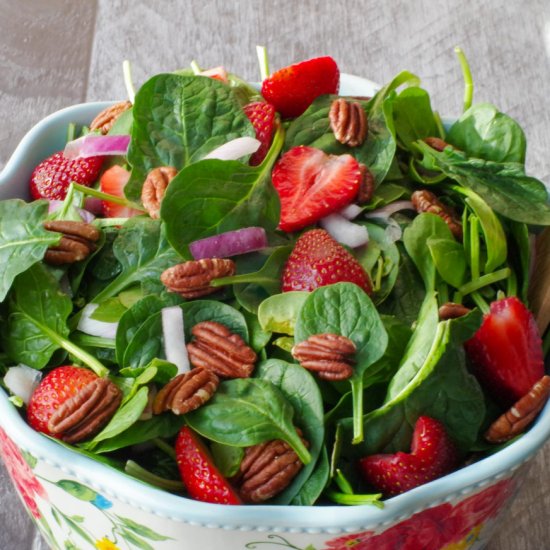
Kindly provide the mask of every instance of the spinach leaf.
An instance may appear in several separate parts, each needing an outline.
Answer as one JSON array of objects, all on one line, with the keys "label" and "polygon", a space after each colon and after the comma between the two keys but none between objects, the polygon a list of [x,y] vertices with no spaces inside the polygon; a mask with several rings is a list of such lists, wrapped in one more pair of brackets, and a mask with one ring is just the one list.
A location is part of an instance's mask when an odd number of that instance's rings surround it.
[{"label": "spinach leaf", "polygon": [[38,201],[28,204],[18,198],[0,202],[0,303],[4,300],[16,276],[26,270],[35,263],[41,260],[49,246],[57,244],[62,235],[44,229],[42,223],[48,212],[48,205],[46,201]]},{"label": "spinach leaf", "polygon": [[422,303],[426,294],[425,287],[419,273],[410,257],[406,252],[402,243],[398,242],[397,246],[400,256],[399,269],[396,281],[390,294],[378,307],[380,313],[397,317],[407,324],[412,325],[416,320]]},{"label": "spinach leaf", "polygon": [[238,474],[241,462],[244,457],[245,452],[242,447],[236,447],[231,445],[227,445],[216,442],[211,442],[210,449],[215,463],[222,475],[229,478]]},{"label": "spinach leaf", "polygon": [[311,456],[311,461],[301,469],[290,485],[281,493],[276,496],[271,502],[279,504],[288,504],[312,473],[324,443],[323,405],[322,398],[318,386],[310,373],[299,365],[275,359],[270,359],[259,364],[254,376],[269,381],[276,385],[293,407],[297,424],[302,429],[304,438],[309,444],[308,449]]},{"label": "spinach leaf", "polygon": [[[440,322],[432,336],[429,352],[421,364],[416,366],[414,377],[379,408],[364,416],[365,441],[356,447],[347,447],[345,451],[354,455],[363,456],[381,452],[409,451],[414,424],[420,415],[428,415],[441,421],[462,451],[467,452],[476,440],[485,415],[485,406],[483,393],[475,377],[467,372],[462,343],[476,331],[481,322],[481,314],[476,310],[461,318]],[[340,422],[345,431],[349,436],[352,429],[352,419],[345,419]],[[401,376],[399,370],[395,377]]]},{"label": "spinach leaf", "polygon": [[525,164],[526,139],[523,131],[518,123],[507,115],[501,112],[494,106],[488,103],[481,103],[472,106],[462,114],[460,118],[452,125],[446,137],[447,141],[466,153],[471,157],[497,162],[512,162]]},{"label": "spinach leaf", "polygon": [[124,353],[128,345],[133,338],[140,327],[148,318],[156,313],[160,312],[162,308],[181,303],[182,299],[177,294],[166,294],[162,296],[150,295],[143,298],[127,310],[121,317],[117,328],[116,341],[116,356],[118,364],[123,365],[123,361]]},{"label": "spinach leaf", "polygon": [[184,257],[189,258],[188,246],[191,241],[248,226],[262,226],[268,230],[274,230],[279,223],[279,198],[271,183],[271,169],[278,155],[283,139],[283,131],[279,128],[267,156],[259,166],[253,167],[237,161],[203,160],[185,168],[171,181],[161,205],[161,219],[165,222],[167,238],[174,248]]},{"label": "spinach leaf", "polygon": [[53,276],[42,263],[36,263],[26,271],[18,275],[15,279],[7,301],[6,314],[2,324],[2,347],[13,360],[40,369],[47,365],[53,353],[68,341],[69,331],[67,320],[72,310],[72,301],[68,296],[59,290],[59,285]]},{"label": "spinach leaf", "polygon": [[153,416],[151,419],[143,421],[139,420],[135,422],[122,432],[111,438],[100,441],[94,445],[93,452],[97,454],[112,452],[119,449],[139,444],[157,438],[168,438],[174,436],[185,423],[184,417],[171,414],[162,414],[164,415]]},{"label": "spinach leaf", "polygon": [[264,330],[289,335],[293,335],[297,317],[301,308],[309,295],[309,292],[301,291],[294,291],[273,295],[261,302],[258,311],[257,319]]},{"label": "spinach leaf", "polygon": [[324,446],[312,473],[302,486],[297,494],[293,498],[289,504],[299,506],[311,506],[319,499],[329,480],[330,469],[330,465],[328,457],[328,453],[325,446]]},{"label": "spinach leaf", "polygon": [[424,155],[423,161],[430,166],[441,171],[462,186],[474,190],[494,210],[500,214],[512,220],[529,224],[550,225],[550,207],[548,203],[548,193],[543,183],[535,178],[525,175],[522,164],[511,162],[496,162],[473,158],[469,158],[462,153],[448,147],[442,152],[437,152],[424,143],[419,141],[414,144]]},{"label": "spinach leaf", "polygon": [[451,236],[447,238],[429,238],[426,243],[437,271],[444,281],[455,288],[459,288],[464,282],[467,267],[465,253],[462,245]]},{"label": "spinach leaf", "polygon": [[354,373],[350,379],[353,395],[354,419],[354,442],[361,441],[363,437],[361,420],[363,413],[363,381],[369,372],[369,368],[384,354],[388,341],[388,336],[374,304],[365,292],[353,283],[338,283],[316,289],[309,295],[300,311],[295,329],[295,339],[296,343],[306,340],[311,335],[329,333],[343,335],[352,340],[356,347]]},{"label": "spinach leaf", "polygon": [[133,110],[133,121],[131,139],[128,154],[128,161],[132,167],[132,174],[125,191],[129,199],[140,200],[141,187],[148,172],[157,166],[172,166],[179,170],[199,160],[215,148],[237,137],[246,136],[255,137],[255,131],[230,87],[214,79],[194,76],[172,74],[158,74],[145,83],[136,94]]},{"label": "spinach leaf", "polygon": [[[403,241],[407,252],[419,271],[424,282],[426,290],[430,291],[434,289],[436,284],[436,265],[428,247],[426,245],[429,239],[433,239],[454,240],[454,239],[446,223],[437,215],[430,213],[422,213],[415,217],[414,221],[403,231]],[[445,265],[445,259],[441,260]]]},{"label": "spinach leaf", "polygon": [[484,271],[488,273],[493,271],[505,262],[508,254],[506,236],[504,230],[500,221],[494,212],[480,196],[471,189],[454,185],[453,189],[466,197],[464,200],[466,204],[478,218],[484,237],[487,258],[485,262]]},{"label": "spinach leaf", "polygon": [[412,143],[417,140],[440,135],[431,104],[430,97],[427,91],[416,86],[412,86],[403,90],[393,101],[393,114],[395,129],[397,136],[405,148],[409,149]]},{"label": "spinach leaf", "polygon": [[180,262],[181,258],[166,240],[160,221],[142,217],[136,217],[128,220],[119,232],[113,243],[113,254],[121,267],[121,271],[92,301],[98,303],[108,298],[115,296],[133,284],[142,284],[146,281],[153,279],[158,281],[162,272],[169,267]]},{"label": "spinach leaf", "polygon": [[247,378],[223,381],[214,395],[205,405],[185,415],[186,422],[195,430],[208,439],[221,443],[241,447],[249,446],[274,439],[283,439],[294,449],[302,462],[307,465],[311,460],[311,456],[296,431],[293,421],[294,411],[291,405],[278,388],[267,380]]}]

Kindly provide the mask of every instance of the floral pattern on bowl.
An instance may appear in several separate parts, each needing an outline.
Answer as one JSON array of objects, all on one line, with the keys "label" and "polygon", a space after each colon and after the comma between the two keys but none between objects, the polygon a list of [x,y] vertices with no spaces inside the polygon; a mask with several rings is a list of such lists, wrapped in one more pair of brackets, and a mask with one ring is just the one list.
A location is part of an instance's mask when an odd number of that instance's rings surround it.
[{"label": "floral pattern on bowl", "polygon": [[[194,528],[183,524],[176,525],[168,517],[161,521],[153,515],[135,520],[136,511],[126,504],[105,496],[89,486],[69,477],[56,478],[57,473],[28,453],[19,449],[0,427],[0,452],[15,486],[31,515],[52,547],[67,550],[91,548],[102,550],[180,548],[181,541],[187,538],[166,535]],[[230,548],[261,548],[274,547],[298,550],[419,550],[464,550],[484,547],[496,521],[516,492],[517,473],[453,502],[445,502],[416,513],[383,529],[370,529],[334,537],[302,534],[268,534],[263,537],[247,532],[235,533]],[[194,533],[192,540],[197,542],[203,537],[210,538],[206,530],[202,534]]]}]

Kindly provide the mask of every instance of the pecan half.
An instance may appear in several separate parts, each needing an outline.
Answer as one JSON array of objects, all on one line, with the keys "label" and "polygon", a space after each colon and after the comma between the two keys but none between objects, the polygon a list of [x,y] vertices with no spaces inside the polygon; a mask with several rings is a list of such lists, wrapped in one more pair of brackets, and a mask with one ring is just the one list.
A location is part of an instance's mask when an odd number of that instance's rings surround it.
[{"label": "pecan half", "polygon": [[253,349],[248,346],[240,336],[231,332],[225,325],[212,321],[204,321],[194,326],[191,331],[194,338],[187,346],[190,362],[196,367],[202,367],[210,370],[219,376],[227,378],[245,378],[251,376],[257,357]]},{"label": "pecan half", "polygon": [[457,219],[451,208],[445,205],[439,200],[435,194],[427,190],[418,190],[412,193],[411,200],[413,205],[418,213],[428,212],[437,215],[443,219],[448,226],[455,238],[461,242],[463,235],[461,222]]},{"label": "pecan half", "polygon": [[275,496],[287,487],[302,468],[302,463],[293,449],[284,440],[272,440],[246,448],[235,483],[239,486],[239,494],[244,502],[253,503],[263,502]]},{"label": "pecan half", "polygon": [[170,166],[163,166],[151,170],[147,176],[143,185],[141,197],[142,202],[145,208],[148,212],[151,218],[158,219],[160,214],[160,207],[167,187],[170,182],[177,174],[177,169]]},{"label": "pecan half", "polygon": [[362,177],[359,186],[359,188],[356,200],[358,204],[365,204],[371,201],[374,194],[375,188],[375,181],[374,176],[368,167],[363,164],[359,165]]},{"label": "pecan half", "polygon": [[496,420],[489,428],[485,434],[485,438],[488,442],[495,443],[499,443],[507,441],[524,431],[534,420],[547,401],[550,394],[550,376],[546,375],[536,382],[528,393],[517,401],[513,406]]},{"label": "pecan half", "polygon": [[359,102],[351,102],[343,98],[338,98],[333,101],[329,113],[329,119],[331,128],[334,133],[336,140],[351,147],[355,147],[360,145],[365,141],[368,130],[368,124],[367,117],[363,108]]},{"label": "pecan half", "polygon": [[442,139],[438,137],[428,137],[422,140],[432,148],[439,152],[441,152],[448,146],[450,146],[450,144],[446,142]]},{"label": "pecan half", "polygon": [[443,321],[445,320],[458,318],[465,315],[470,312],[470,309],[463,305],[451,302],[447,302],[439,308],[439,320]]},{"label": "pecan half", "polygon": [[205,403],[213,396],[217,389],[219,384],[219,378],[215,373],[207,369],[201,368],[195,368],[185,373],[179,374],[171,380],[158,392],[153,405],[153,413],[157,415],[169,410],[178,415],[185,414],[200,407]]},{"label": "pecan half", "polygon": [[63,403],[48,420],[48,429],[54,435],[58,435],[64,441],[70,443],[78,442],[95,435],[107,424],[118,408],[122,399],[122,393],[116,385],[106,378],[98,378],[88,384],[75,395]]},{"label": "pecan half", "polygon": [[62,233],[63,236],[58,244],[54,246],[50,246],[47,250],[44,257],[44,262],[54,265],[60,265],[80,261],[86,258],[91,252],[95,250],[95,242],[100,238],[100,231],[94,226],[84,222],[60,220],[47,220],[42,224],[46,230]]},{"label": "pecan half", "polygon": [[93,120],[90,125],[90,131],[99,130],[104,135],[108,133],[114,124],[117,118],[124,112],[132,107],[132,103],[128,101],[121,101],[101,111]]},{"label": "pecan half", "polygon": [[300,362],[301,366],[311,371],[316,372],[319,378],[333,381],[346,379],[352,376],[353,372],[352,363],[352,356],[356,350],[355,344],[349,338],[336,334],[326,333],[311,336],[307,339],[294,346],[291,351],[292,355]]},{"label": "pecan half", "polygon": [[233,261],[229,259],[211,258],[213,259],[203,259],[195,261],[191,260],[177,265],[167,269],[162,273],[160,279],[169,291],[175,292],[188,299],[195,298],[210,294],[220,289],[209,285],[213,279],[234,275],[236,269]]}]

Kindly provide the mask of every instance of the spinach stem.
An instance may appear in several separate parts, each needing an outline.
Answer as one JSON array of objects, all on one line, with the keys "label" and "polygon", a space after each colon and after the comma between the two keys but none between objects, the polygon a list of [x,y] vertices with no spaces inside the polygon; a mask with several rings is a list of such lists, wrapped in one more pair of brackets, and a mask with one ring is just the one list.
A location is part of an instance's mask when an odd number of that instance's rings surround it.
[{"label": "spinach stem", "polygon": [[196,60],[192,60],[190,64],[190,66],[193,72],[193,74],[197,75],[200,74],[201,70],[201,69]]},{"label": "spinach stem", "polygon": [[442,305],[443,304],[449,301],[449,295],[448,288],[447,284],[442,282],[438,287],[437,292],[438,290],[439,300]]},{"label": "spinach stem", "polygon": [[141,466],[133,460],[128,460],[125,465],[124,471],[133,477],[149,484],[169,491],[180,492],[184,492],[184,484],[180,481],[163,478],[149,471]]},{"label": "spinach stem", "polygon": [[116,349],[116,344],[114,339],[107,338],[88,335],[80,332],[75,332],[72,337],[75,344],[82,346],[95,347],[112,349]]},{"label": "spinach stem", "polygon": [[457,46],[454,50],[458,57],[462,72],[464,81],[464,90],[463,111],[467,110],[471,107],[473,99],[473,92],[474,90],[473,81],[468,61],[462,49]]},{"label": "spinach stem", "polygon": [[351,485],[342,472],[338,467],[335,474],[334,480],[342,492],[350,495],[354,493]]},{"label": "spinach stem", "polygon": [[268,62],[267,49],[263,46],[256,46],[256,50],[259,63],[261,82],[268,78],[269,74],[269,66]]},{"label": "spinach stem", "polygon": [[478,292],[471,292],[471,297],[474,302],[483,314],[488,314],[490,311],[490,306]]},{"label": "spinach stem", "polygon": [[70,123],[68,124],[67,129],[67,143],[73,141],[75,138],[76,131],[76,127],[75,123]]},{"label": "spinach stem", "polygon": [[436,124],[437,130],[440,138],[444,139],[446,135],[446,133],[440,114],[436,111],[434,111],[434,120]]},{"label": "spinach stem", "polygon": [[484,287],[508,278],[510,276],[511,272],[510,268],[506,267],[496,271],[479,277],[473,280],[459,288],[462,295],[466,295],[476,291]]},{"label": "spinach stem", "polygon": [[73,182],[72,184],[76,190],[81,191],[84,195],[91,196],[97,198],[120,205],[129,207],[133,209],[144,211],[141,206],[123,197],[119,197],[105,193],[93,188],[89,188]]},{"label": "spinach stem", "polygon": [[362,442],[364,438],[363,421],[363,381],[362,376],[353,376],[351,379],[353,407],[353,435],[352,444],[357,444]]},{"label": "spinach stem", "polygon": [[472,277],[474,280],[480,278],[480,256],[479,221],[478,217],[474,215],[470,215],[469,220],[470,265]]},{"label": "spinach stem", "polygon": [[129,101],[134,105],[135,99],[136,94],[135,89],[132,78],[131,65],[129,60],[124,60],[122,65],[123,71],[124,82],[128,96]]},{"label": "spinach stem", "polygon": [[382,497],[382,493],[374,494],[350,494],[342,493],[329,489],[325,491],[325,495],[331,500],[336,503],[346,505],[358,505],[369,504],[381,509],[384,508],[384,503],[379,500]]},{"label": "spinach stem", "polygon": [[517,296],[517,278],[515,273],[511,268],[510,272],[511,270],[510,276],[507,281],[507,286],[506,295],[509,296]]},{"label": "spinach stem", "polygon": [[173,448],[163,440],[159,438],[154,438],[152,441],[157,447],[158,448],[170,457],[175,460],[176,460],[176,454],[174,448]]}]

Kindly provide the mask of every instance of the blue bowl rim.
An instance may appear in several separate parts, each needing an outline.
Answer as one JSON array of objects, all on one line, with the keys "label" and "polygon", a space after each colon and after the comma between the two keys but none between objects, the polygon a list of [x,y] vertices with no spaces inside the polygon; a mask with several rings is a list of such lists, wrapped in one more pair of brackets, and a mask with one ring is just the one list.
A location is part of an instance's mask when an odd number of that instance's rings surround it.
[{"label": "blue bowl rim", "polygon": [[[280,531],[307,532],[352,532],[367,528],[372,529],[408,517],[424,509],[466,495],[507,476],[532,457],[550,436],[550,401],[544,408],[536,422],[526,434],[499,452],[441,478],[386,501],[383,510],[369,505],[351,506],[276,506],[272,505],[250,506],[228,506],[201,502],[168,493],[145,484],[88,457],[68,449],[32,430],[9,400],[6,392],[0,388],[0,425],[19,446],[40,460],[89,485],[102,494],[152,514],[179,522],[216,528],[254,530],[276,529]],[[83,117],[87,120],[113,101],[77,104],[50,114],[35,125],[22,139],[0,175],[0,189],[11,184],[18,185],[13,178],[19,171],[24,170],[31,149],[46,138],[52,128]],[[376,91],[376,84],[360,77],[342,74],[342,93],[370,95]]]}]

